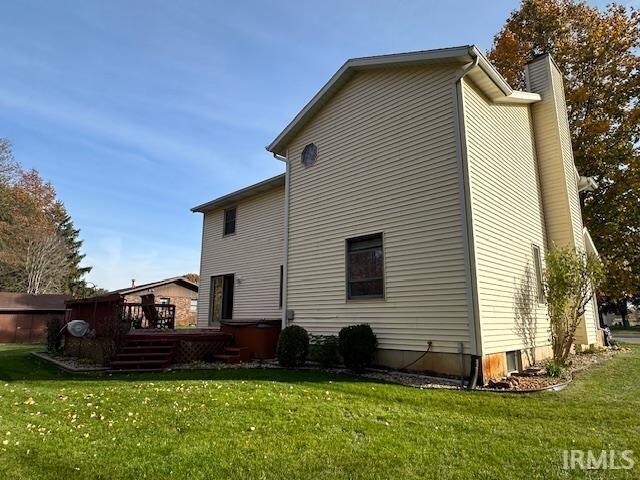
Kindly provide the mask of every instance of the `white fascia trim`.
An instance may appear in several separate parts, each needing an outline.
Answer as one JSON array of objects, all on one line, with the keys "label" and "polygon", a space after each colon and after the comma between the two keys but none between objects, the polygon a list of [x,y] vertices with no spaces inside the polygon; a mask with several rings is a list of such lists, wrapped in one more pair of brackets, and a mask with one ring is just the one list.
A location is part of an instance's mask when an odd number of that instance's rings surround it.
[{"label": "white fascia trim", "polygon": [[395,54],[356,58],[346,61],[341,67],[271,143],[265,149],[270,152],[282,155],[286,146],[282,142],[308,114],[320,106],[326,95],[339,88],[350,78],[352,70],[371,68],[382,66],[392,66],[451,59],[452,60],[458,59],[463,62],[470,59],[470,53],[474,47],[470,46],[463,46],[440,49]]},{"label": "white fascia trim", "polygon": [[346,61],[341,67],[304,107],[275,139],[265,149],[279,156],[285,153],[287,139],[298,126],[302,122],[322,106],[325,99],[342,87],[357,70],[379,67],[389,67],[450,60],[462,63],[467,63],[477,59],[477,66],[498,88],[503,95],[491,100],[501,103],[532,103],[542,100],[538,94],[513,90],[502,76],[475,45],[463,46],[413,52],[356,58]]},{"label": "white fascia trim", "polygon": [[539,94],[535,93],[520,91],[512,91],[512,93],[506,96],[495,99],[495,103],[512,103],[529,104],[538,102],[542,100],[541,96]]},{"label": "white fascia trim", "polygon": [[479,59],[478,66],[493,82],[502,92],[504,96],[495,98],[492,100],[497,103],[523,103],[527,104],[541,101],[541,96],[535,93],[513,90],[504,78],[488,60],[476,46],[471,46],[470,53]]}]

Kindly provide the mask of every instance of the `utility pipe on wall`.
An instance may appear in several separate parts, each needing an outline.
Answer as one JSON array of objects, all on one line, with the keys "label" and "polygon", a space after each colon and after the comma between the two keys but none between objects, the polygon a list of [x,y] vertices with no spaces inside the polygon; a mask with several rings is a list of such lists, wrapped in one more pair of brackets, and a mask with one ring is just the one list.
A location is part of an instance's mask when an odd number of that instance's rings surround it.
[{"label": "utility pipe on wall", "polygon": [[466,144],[464,120],[463,93],[462,80],[468,73],[479,65],[480,57],[474,49],[470,47],[469,54],[474,60],[468,65],[454,78],[454,95],[457,136],[457,142],[459,159],[461,191],[463,193],[462,208],[466,238],[465,245],[465,254],[467,266],[467,279],[469,283],[468,292],[470,304],[469,333],[474,347],[472,351],[471,368],[469,383],[469,388],[475,388],[477,383],[479,362],[482,352],[481,335],[479,321],[479,309],[477,298],[474,243],[471,210],[470,185],[468,179],[468,170],[466,154]]},{"label": "utility pipe on wall", "polygon": [[285,187],[284,210],[284,251],[283,264],[282,287],[282,304],[281,321],[282,329],[286,328],[288,321],[287,287],[288,283],[288,234],[289,212],[289,197],[290,169],[288,159],[273,152],[273,157],[284,162],[286,166],[285,175]]}]

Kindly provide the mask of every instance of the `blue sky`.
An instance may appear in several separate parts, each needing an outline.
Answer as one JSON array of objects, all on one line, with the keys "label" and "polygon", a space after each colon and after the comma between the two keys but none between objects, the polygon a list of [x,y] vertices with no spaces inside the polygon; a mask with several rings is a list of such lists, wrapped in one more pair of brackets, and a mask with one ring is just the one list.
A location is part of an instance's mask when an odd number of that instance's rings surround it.
[{"label": "blue sky", "polygon": [[517,1],[474,2],[382,1],[307,2],[295,1],[220,2],[206,1],[24,1],[3,3],[0,19],[0,136],[11,139],[17,159],[27,168],[35,168],[53,183],[81,232],[87,264],[95,267],[87,279],[109,290],[127,286],[133,277],[140,283],[199,270],[201,215],[189,212],[190,207],[281,172],[284,166],[263,149],[347,58],[475,43],[485,51]]}]

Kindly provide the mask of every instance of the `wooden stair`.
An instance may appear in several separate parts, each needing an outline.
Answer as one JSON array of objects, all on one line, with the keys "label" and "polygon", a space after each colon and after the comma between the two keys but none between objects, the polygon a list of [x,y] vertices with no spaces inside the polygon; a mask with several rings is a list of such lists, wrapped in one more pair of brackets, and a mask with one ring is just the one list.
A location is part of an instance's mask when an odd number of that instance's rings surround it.
[{"label": "wooden stair", "polygon": [[124,337],[123,342],[118,352],[111,361],[109,373],[155,372],[163,371],[170,367],[176,352],[177,345],[177,341],[173,339],[159,338],[154,338],[151,334],[147,338],[140,336]]},{"label": "wooden stair", "polygon": [[229,364],[235,364],[243,362],[246,362],[250,360],[250,352],[248,348],[244,347],[225,347],[223,353],[212,356],[215,360]]},{"label": "wooden stair", "polygon": [[[117,352],[110,362],[109,373],[161,372],[167,370],[178,356],[178,352],[181,341],[190,342],[202,342],[202,336],[197,334],[188,334],[172,331],[167,332],[131,333],[124,336]],[[249,348],[232,346],[234,341],[233,334],[217,332],[205,334],[212,338],[206,338],[210,343],[213,339],[215,353],[211,358],[215,361],[231,364],[251,361],[252,353]]]}]

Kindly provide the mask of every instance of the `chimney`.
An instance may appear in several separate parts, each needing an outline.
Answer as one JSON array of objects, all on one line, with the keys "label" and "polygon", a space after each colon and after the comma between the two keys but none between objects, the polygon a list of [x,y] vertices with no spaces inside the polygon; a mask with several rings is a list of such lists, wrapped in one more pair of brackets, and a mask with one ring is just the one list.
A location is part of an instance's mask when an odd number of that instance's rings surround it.
[{"label": "chimney", "polygon": [[[578,190],[579,174],[575,168],[564,92],[563,75],[550,55],[542,55],[527,64],[525,71],[528,91],[540,94],[541,101],[533,104],[531,108],[542,199],[547,236],[547,249],[554,245],[582,250],[584,246],[583,229]],[[576,330],[576,343],[589,344],[595,341],[596,326],[587,327],[585,319],[591,316],[591,304],[586,307],[588,312]]]},{"label": "chimney", "polygon": [[133,279],[131,279],[131,287],[134,288],[135,286],[135,278]]}]

